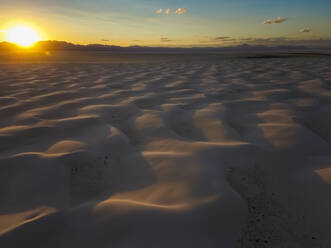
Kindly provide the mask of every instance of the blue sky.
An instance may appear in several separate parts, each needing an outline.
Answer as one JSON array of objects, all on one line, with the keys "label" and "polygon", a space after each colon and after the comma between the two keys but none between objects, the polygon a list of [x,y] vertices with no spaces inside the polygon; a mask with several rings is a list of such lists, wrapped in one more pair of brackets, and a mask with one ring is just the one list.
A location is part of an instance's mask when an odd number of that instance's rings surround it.
[{"label": "blue sky", "polygon": [[[77,43],[99,43],[103,40],[115,45],[151,45],[174,46],[219,46],[243,43],[264,43],[268,44],[279,43],[295,43],[314,42],[318,40],[331,38],[330,26],[331,22],[331,1],[321,0],[294,0],[290,1],[280,0],[276,1],[256,0],[236,0],[232,1],[216,0],[203,1],[191,0],[170,0],[166,1],[154,0],[61,0],[54,1],[48,0],[0,0],[1,6],[1,14],[0,25],[3,31],[12,24],[21,22],[28,23],[41,30],[45,39],[65,40]],[[180,8],[185,9],[185,13],[179,14],[175,13]],[[285,20],[280,22],[275,21],[280,17]],[[171,9],[170,14],[165,13],[166,9]],[[228,39],[217,39],[217,37],[228,37]],[[156,13],[162,8],[162,13]],[[269,24],[263,24],[267,19]]]}]

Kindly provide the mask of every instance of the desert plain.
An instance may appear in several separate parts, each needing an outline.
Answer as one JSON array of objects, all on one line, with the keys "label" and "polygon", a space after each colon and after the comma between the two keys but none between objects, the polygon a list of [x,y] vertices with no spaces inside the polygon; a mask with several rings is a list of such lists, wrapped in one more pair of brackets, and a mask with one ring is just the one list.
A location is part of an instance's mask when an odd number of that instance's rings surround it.
[{"label": "desert plain", "polygon": [[239,247],[331,247],[331,58],[322,56],[310,57],[249,58],[193,55],[174,55],[145,57],[136,55],[130,59],[118,55],[118,59],[100,62],[93,60],[64,63],[60,61],[20,63],[0,63],[0,247],[41,247],[45,248],[68,247],[222,247],[226,248]]}]

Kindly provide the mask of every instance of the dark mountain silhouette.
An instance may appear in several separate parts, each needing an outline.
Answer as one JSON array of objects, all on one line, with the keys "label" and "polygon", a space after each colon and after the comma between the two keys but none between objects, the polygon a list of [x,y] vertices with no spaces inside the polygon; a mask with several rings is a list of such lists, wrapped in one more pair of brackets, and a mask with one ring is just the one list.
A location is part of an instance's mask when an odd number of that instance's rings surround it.
[{"label": "dark mountain silhouette", "polygon": [[16,45],[12,43],[6,42],[1,42],[0,45],[0,51],[8,51],[17,50],[19,47]]},{"label": "dark mountain silhouette", "polygon": [[[249,52],[260,52],[267,51],[271,52],[275,51],[288,52],[314,51],[319,50],[330,51],[331,49],[329,48],[312,47],[304,46],[287,45],[277,46],[253,45],[244,44],[236,46],[222,47],[194,47],[188,48],[158,47],[136,46],[123,47],[119,46],[110,45],[96,44],[80,45],[62,41],[40,41],[35,44],[31,50],[38,51],[49,51],[64,50],[91,51],[108,51],[113,52],[136,53],[146,52],[153,53],[172,53],[172,52],[176,53],[180,52],[187,53],[209,53],[232,52],[242,52],[240,53]],[[25,48],[21,48],[15,44],[7,42],[0,42],[0,51],[10,51]]]}]

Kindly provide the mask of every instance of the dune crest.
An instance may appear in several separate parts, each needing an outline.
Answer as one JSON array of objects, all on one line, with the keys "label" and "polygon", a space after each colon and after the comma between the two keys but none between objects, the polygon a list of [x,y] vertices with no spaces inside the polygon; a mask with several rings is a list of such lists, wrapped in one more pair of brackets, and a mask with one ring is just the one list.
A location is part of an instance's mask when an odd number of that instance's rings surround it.
[{"label": "dune crest", "polygon": [[219,59],[201,60],[198,55],[189,59],[132,63],[20,64],[0,64],[0,247],[10,247],[330,247],[331,209],[331,139],[330,60],[326,58]]}]

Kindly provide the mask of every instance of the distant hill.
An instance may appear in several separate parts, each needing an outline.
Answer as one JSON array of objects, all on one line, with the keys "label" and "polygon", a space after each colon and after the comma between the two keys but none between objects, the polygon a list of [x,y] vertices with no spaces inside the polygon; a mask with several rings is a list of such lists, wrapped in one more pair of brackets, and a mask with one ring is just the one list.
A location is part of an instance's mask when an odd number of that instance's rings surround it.
[{"label": "distant hill", "polygon": [[[324,48],[323,49],[315,47],[299,46],[276,46],[252,45],[245,44],[236,46],[224,47],[203,47],[181,48],[159,47],[133,46],[125,47],[109,45],[98,44],[80,45],[62,41],[40,41],[35,44],[31,50],[38,51],[46,51],[67,50],[90,51],[109,51],[113,52],[136,53],[148,52],[149,53],[176,53],[180,52],[187,53],[210,53],[233,52],[233,53],[238,52],[242,53],[249,52],[262,52],[266,51],[271,52],[279,52],[277,51],[286,52],[296,52],[307,51],[326,50],[330,51],[330,49]],[[14,51],[19,49],[23,49],[15,44],[7,42],[0,42],[0,51]]]},{"label": "distant hill", "polygon": [[0,42],[0,51],[6,51],[17,50],[19,47],[16,45],[12,43],[6,42]]}]

